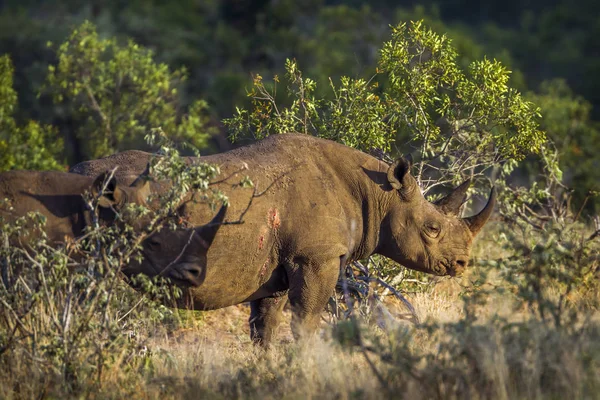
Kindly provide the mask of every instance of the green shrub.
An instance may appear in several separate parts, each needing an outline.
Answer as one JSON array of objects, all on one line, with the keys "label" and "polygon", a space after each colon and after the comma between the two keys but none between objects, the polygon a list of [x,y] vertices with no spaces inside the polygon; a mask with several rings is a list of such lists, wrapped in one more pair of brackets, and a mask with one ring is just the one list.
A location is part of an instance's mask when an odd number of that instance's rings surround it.
[{"label": "green shrub", "polygon": [[[227,201],[226,197],[210,187],[210,183],[219,173],[218,167],[200,163],[188,163],[162,138],[161,157],[152,160],[152,178],[163,181],[169,178],[172,183],[157,198],[156,212],[141,206],[130,205],[118,215],[116,223],[111,226],[102,226],[94,219],[82,237],[55,248],[48,245],[44,232],[45,218],[34,212],[10,224],[0,220],[0,380],[14,386],[3,390],[18,397],[38,396],[50,387],[57,387],[53,392],[87,396],[103,385],[105,371],[129,370],[141,364],[148,332],[165,332],[179,325],[180,315],[170,308],[182,294],[181,288],[165,284],[163,278],[149,279],[143,275],[131,278],[141,294],[135,292],[125,283],[121,270],[131,262],[140,258],[141,242],[151,234],[162,229],[178,229],[177,207],[193,192],[198,194],[193,200],[211,205],[215,201]],[[96,210],[97,198],[86,192],[85,197],[91,210]],[[12,245],[33,231],[27,246],[17,247]],[[128,222],[141,220],[147,221],[141,229],[134,229]],[[160,133],[153,133],[151,139],[156,140]],[[11,207],[7,202],[2,207]]]},{"label": "green shrub", "polygon": [[2,55],[0,59],[0,171],[15,169],[32,169],[41,170],[61,168],[62,141],[56,129],[51,126],[42,125],[34,121],[29,121],[21,127],[14,118],[17,105],[17,94],[13,87],[14,68],[8,55]]},{"label": "green shrub", "polygon": [[214,131],[208,126],[209,116],[207,103],[202,100],[195,101],[184,111],[179,88],[188,76],[184,68],[173,71],[165,64],[155,63],[153,52],[131,41],[124,45],[119,44],[116,39],[101,39],[92,23],[86,22],[73,31],[71,35],[57,50],[58,64],[49,66],[44,92],[51,94],[56,104],[64,105],[75,121],[75,134],[83,159],[92,159],[109,155],[119,150],[145,146],[144,136],[153,128],[160,127],[170,135],[171,140],[187,143],[198,148],[206,147],[208,138]]}]

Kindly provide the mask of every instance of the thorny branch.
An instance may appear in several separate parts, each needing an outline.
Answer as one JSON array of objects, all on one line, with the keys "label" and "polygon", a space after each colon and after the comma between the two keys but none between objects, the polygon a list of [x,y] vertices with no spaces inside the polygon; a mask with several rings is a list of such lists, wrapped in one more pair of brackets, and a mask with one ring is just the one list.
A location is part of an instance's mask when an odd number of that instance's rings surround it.
[{"label": "thorny branch", "polygon": [[598,237],[600,237],[600,216],[596,216],[594,219],[595,227],[595,232],[591,234],[589,238],[586,240],[591,241],[597,238]]}]

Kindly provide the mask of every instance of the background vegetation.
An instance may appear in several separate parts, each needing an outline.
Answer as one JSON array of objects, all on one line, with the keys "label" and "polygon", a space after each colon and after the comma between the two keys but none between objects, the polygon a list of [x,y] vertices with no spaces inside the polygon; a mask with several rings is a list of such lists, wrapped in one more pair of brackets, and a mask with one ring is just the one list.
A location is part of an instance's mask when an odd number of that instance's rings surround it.
[{"label": "background vegetation", "polygon": [[[95,227],[76,247],[85,253],[81,260],[70,259],[64,249],[49,249],[42,240],[29,254],[8,246],[8,237],[23,234],[18,224],[1,228],[0,397],[87,396],[196,397],[200,394],[230,397],[392,397],[400,392],[414,398],[479,397],[509,398],[594,397],[600,390],[599,246],[598,191],[599,174],[598,85],[598,6],[590,1],[529,2],[526,10],[520,2],[421,2],[422,6],[386,1],[220,1],[163,3],[141,1],[110,1],[83,6],[76,2],[6,1],[0,11],[0,169],[55,169],[129,148],[158,148],[172,160],[153,172],[178,181],[160,209],[168,214],[187,187],[206,187],[210,167],[185,165],[171,144],[206,152],[228,149],[227,134],[238,143],[293,130],[333,139],[386,159],[409,151],[415,154],[414,174],[431,200],[466,177],[476,180],[467,208],[472,208],[493,183],[499,191],[499,215],[481,236],[468,274],[460,280],[441,280],[408,271],[377,257],[355,264],[341,277],[340,291],[330,311],[336,326],[325,326],[316,342],[292,344],[284,341],[266,355],[237,343],[247,341],[238,309],[220,314],[221,323],[211,323],[210,314],[175,312],[153,302],[163,291],[146,281],[146,296],[141,298],[116,278],[141,239],[131,229]],[[400,289],[414,309],[385,295]],[[98,242],[114,244],[99,262]],[[235,335],[233,341],[209,339],[225,332]]]},{"label": "background vegetation", "polygon": [[[542,126],[563,154],[560,161],[568,185],[577,191],[576,199],[582,203],[590,190],[598,190],[598,176],[600,77],[597,36],[600,31],[599,6],[596,1],[587,0],[540,2],[487,2],[483,4],[468,0],[411,2],[379,0],[375,2],[318,0],[299,3],[291,1],[179,1],[168,4],[151,0],[123,2],[110,0],[89,4],[65,0],[55,2],[7,0],[0,7],[0,53],[8,55],[15,67],[14,86],[18,99],[12,114],[19,127],[35,120],[40,127],[52,125],[65,145],[56,156],[60,163],[70,165],[93,156],[105,155],[115,150],[146,146],[138,132],[157,122],[208,152],[227,149],[229,145],[219,121],[232,116],[236,107],[250,104],[246,94],[253,82],[252,74],[269,78],[284,75],[285,59],[296,59],[300,70],[317,83],[317,96],[331,99],[335,95],[329,88],[329,78],[336,82],[343,76],[370,80],[378,61],[378,49],[389,34],[389,24],[422,19],[437,32],[446,33],[456,46],[459,64],[464,67],[486,55],[490,60],[498,58],[511,72],[510,85],[538,104],[543,114]],[[75,42],[73,29],[81,24],[87,19],[96,26],[99,36],[85,44]],[[66,86],[66,73],[92,74],[88,81]],[[151,108],[144,100],[132,105],[131,97],[161,100]],[[85,56],[74,71],[68,60],[79,55]],[[206,134],[215,133],[209,126],[222,132],[208,140]],[[536,180],[532,173],[526,173],[520,179]],[[95,106],[89,97],[89,92],[99,97]],[[597,202],[588,201],[587,208],[597,208]],[[150,66],[150,57],[162,65]],[[45,135],[38,128],[35,137],[41,138]],[[90,26],[79,29],[81,36]],[[146,86],[135,84],[143,79]]]}]

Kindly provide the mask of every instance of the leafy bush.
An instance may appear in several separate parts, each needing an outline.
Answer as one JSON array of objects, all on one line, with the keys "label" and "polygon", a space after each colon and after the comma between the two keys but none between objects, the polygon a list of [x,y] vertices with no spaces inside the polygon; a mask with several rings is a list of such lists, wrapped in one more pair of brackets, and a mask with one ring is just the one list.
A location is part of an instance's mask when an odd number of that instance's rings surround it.
[{"label": "leafy bush", "polygon": [[[509,72],[498,61],[485,60],[472,62],[467,71],[462,71],[457,62],[457,54],[449,39],[434,32],[418,23],[401,24],[393,28],[391,38],[381,49],[378,68],[373,78],[368,81],[343,77],[337,86],[331,82],[334,100],[315,99],[316,81],[303,76],[296,63],[290,60],[286,62],[286,75],[291,104],[285,107],[276,103],[278,77],[274,78],[274,85],[266,85],[260,75],[255,76],[254,87],[249,93],[254,107],[250,110],[238,109],[234,117],[226,121],[233,139],[249,133],[258,139],[274,133],[302,132],[334,140],[367,152],[375,150],[389,152],[397,140],[406,141],[406,147],[417,149],[417,177],[426,193],[433,186],[459,181],[462,175],[476,175],[496,164],[510,160],[519,160],[529,153],[539,151],[546,137],[538,126],[539,109],[508,86]],[[440,161],[445,167],[437,166]]]},{"label": "leafy bush", "polygon": [[62,142],[56,129],[50,126],[45,126],[33,121],[28,121],[24,126],[19,126],[15,120],[14,115],[17,105],[17,94],[13,87],[14,68],[8,55],[2,55],[0,59],[0,171],[15,169],[35,169],[39,170],[52,169],[59,169],[61,165],[60,155],[62,148]]},{"label": "leafy bush", "polygon": [[[118,215],[114,226],[101,226],[95,219],[82,237],[55,249],[48,244],[44,232],[45,218],[35,213],[20,218],[12,224],[0,221],[0,381],[9,382],[13,387],[2,389],[20,397],[29,397],[55,386],[66,393],[88,395],[102,385],[106,371],[132,367],[143,353],[147,333],[155,331],[159,333],[178,326],[179,315],[166,306],[176,305],[183,292],[180,288],[165,284],[161,277],[151,280],[142,275],[131,277],[131,281],[142,294],[135,293],[124,281],[123,268],[141,257],[141,244],[150,235],[162,229],[178,229],[177,207],[193,192],[199,195],[190,200],[204,202],[209,205],[216,200],[228,201],[221,193],[211,189],[209,182],[219,174],[219,168],[202,163],[186,163],[174,148],[166,146],[163,139],[160,156],[153,161],[153,178],[160,180],[171,179],[174,183],[160,193],[155,212],[141,206],[130,205]],[[86,198],[91,210],[95,210],[98,199],[86,192]],[[13,246],[28,234],[30,239],[25,247]],[[134,229],[130,222],[145,220],[142,229]]]},{"label": "leafy bush", "polygon": [[548,132],[549,137],[560,154],[560,165],[565,172],[564,183],[574,190],[573,207],[585,207],[584,212],[592,213],[600,211],[600,198],[596,196],[600,189],[600,180],[598,164],[598,154],[600,150],[600,127],[591,118],[592,106],[588,101],[574,94],[564,80],[557,80],[542,83],[539,93],[529,93],[527,97],[541,107],[543,111],[543,117],[541,121],[541,127]]},{"label": "leafy bush", "polygon": [[144,137],[151,128],[160,127],[170,134],[172,140],[188,143],[198,148],[205,147],[212,130],[208,126],[209,116],[207,103],[199,99],[183,111],[179,88],[188,76],[184,68],[173,71],[165,64],[155,64],[153,52],[131,41],[121,46],[116,39],[101,39],[91,23],[85,21],[57,50],[58,64],[49,66],[45,91],[49,92],[56,103],[66,106],[74,119],[77,127],[75,134],[84,159],[92,159],[109,155],[117,151],[145,145]]}]

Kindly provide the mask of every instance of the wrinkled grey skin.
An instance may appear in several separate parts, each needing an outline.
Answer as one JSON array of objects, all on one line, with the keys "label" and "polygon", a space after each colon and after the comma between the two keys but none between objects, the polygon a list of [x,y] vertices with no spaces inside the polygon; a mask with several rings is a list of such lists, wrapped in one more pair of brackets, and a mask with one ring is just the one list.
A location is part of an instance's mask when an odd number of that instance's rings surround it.
[{"label": "wrinkled grey skin", "polygon": [[[21,171],[0,172],[0,199],[7,199],[9,203],[0,207],[0,217],[5,223],[10,223],[30,212],[37,212],[46,217],[45,231],[50,244],[57,246],[82,235],[86,226],[92,223],[92,214],[81,195],[88,191],[98,198],[98,219],[101,224],[114,224],[116,213],[127,203],[145,205],[150,190],[146,179],[137,180],[130,186],[119,185],[115,177],[107,183],[106,190],[102,191],[108,173],[101,173],[96,178],[63,172]],[[140,264],[134,262],[122,271],[129,276],[142,272],[152,277],[161,274],[173,279],[176,283],[193,280],[194,274],[205,267],[207,251],[215,236],[225,215],[226,207],[222,208],[210,224],[192,229],[180,229],[168,232],[172,241],[166,252],[155,251],[156,240],[153,234],[142,243],[144,259]],[[180,267],[176,273],[170,274],[156,266],[164,266],[174,259],[175,252]],[[26,246],[32,235],[20,238],[10,245]],[[139,230],[144,225],[143,221],[136,221],[135,225]],[[192,265],[187,270],[185,265]]]},{"label": "wrinkled grey skin", "polygon": [[[247,301],[251,302],[251,336],[264,344],[269,342],[278,324],[285,303],[289,298],[293,311],[292,327],[295,335],[315,330],[322,310],[334,290],[341,269],[346,263],[378,253],[413,269],[439,275],[457,275],[467,267],[473,239],[491,215],[495,201],[494,191],[482,212],[472,217],[463,219],[457,217],[468,186],[468,181],[436,204],[426,201],[410,172],[411,164],[404,159],[399,159],[391,166],[359,151],[334,142],[298,134],[275,135],[256,143],[224,153],[203,157],[202,161],[220,166],[223,178],[247,166],[247,173],[255,184],[259,196],[252,199],[252,191],[232,187],[226,182],[218,185],[229,197],[229,220],[235,220],[249,207],[243,218],[243,224],[229,226],[218,233],[208,252],[207,266],[200,279],[188,279],[189,295],[195,309],[215,309]],[[120,179],[130,179],[145,169],[151,155],[140,152],[125,152],[113,157],[82,163],[72,168],[74,172],[89,174],[119,165]],[[190,203],[180,211],[194,225],[204,224],[208,220],[207,207]],[[165,242],[171,240],[166,232],[156,239]],[[172,269],[177,270],[181,267],[177,262]]]}]

